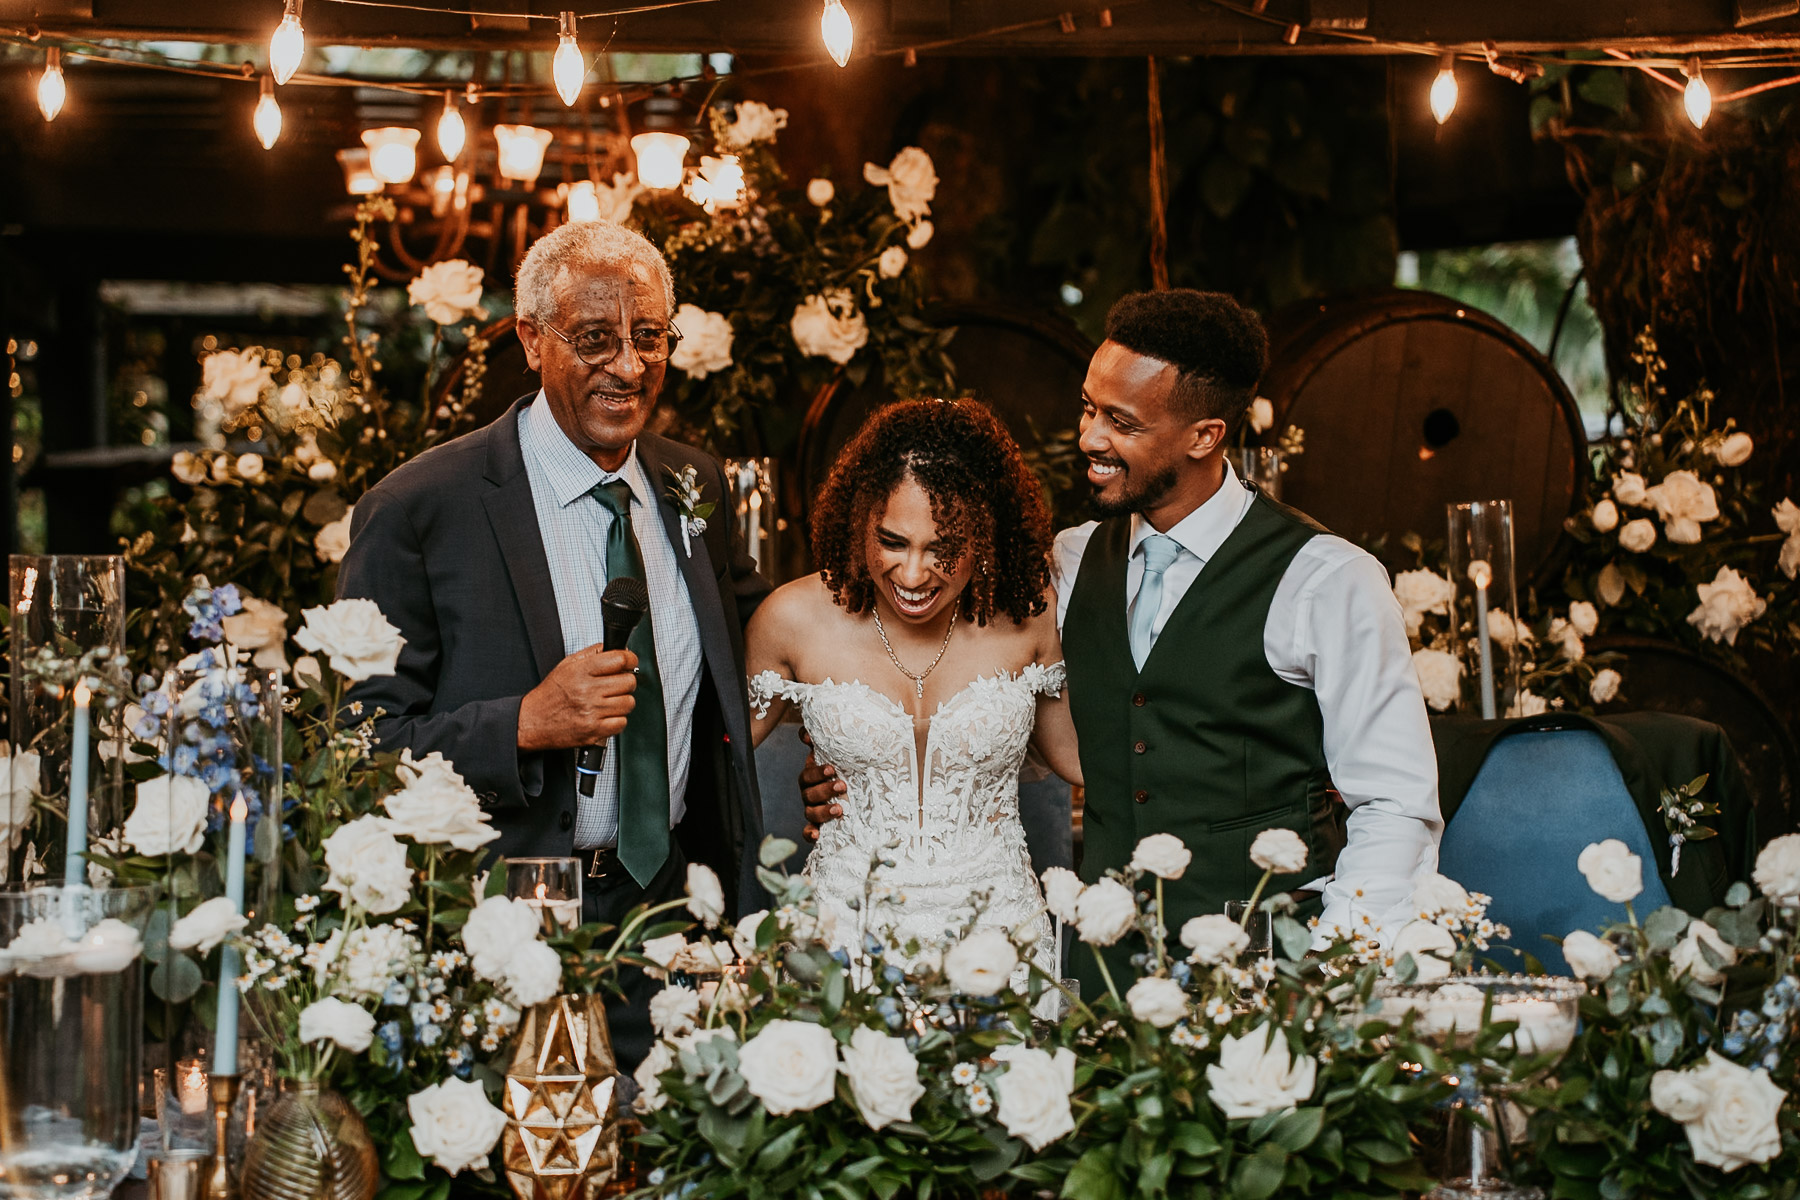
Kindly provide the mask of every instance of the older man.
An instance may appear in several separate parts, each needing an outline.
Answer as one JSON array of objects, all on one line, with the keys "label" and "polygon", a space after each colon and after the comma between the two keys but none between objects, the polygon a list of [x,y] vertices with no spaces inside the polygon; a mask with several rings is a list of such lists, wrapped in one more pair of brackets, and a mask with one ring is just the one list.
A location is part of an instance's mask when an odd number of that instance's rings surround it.
[{"label": "older man", "polygon": [[[673,281],[661,254],[644,238],[606,221],[564,225],[534,244],[517,274],[518,336],[543,385],[488,427],[450,442],[395,470],[358,503],[338,594],[374,599],[407,639],[394,676],[367,681],[352,696],[379,715],[375,730],[384,748],[443,753],[480,793],[501,833],[503,855],[579,855],[587,919],[616,921],[635,904],[680,894],[689,857],[711,863],[725,878],[728,894],[754,895],[754,871],[745,869],[762,829],[750,748],[741,626],[768,589],[720,519],[695,530],[674,481],[691,476],[703,504],[724,494],[718,462],[700,451],[645,432],[675,344]],[[651,609],[625,647],[602,648],[601,592],[622,575],[645,582]],[[613,1014],[615,1045],[627,1070],[648,1051],[647,984],[637,977],[632,1002]],[[576,758],[581,748],[605,746],[604,768],[588,797],[577,788]]]}]

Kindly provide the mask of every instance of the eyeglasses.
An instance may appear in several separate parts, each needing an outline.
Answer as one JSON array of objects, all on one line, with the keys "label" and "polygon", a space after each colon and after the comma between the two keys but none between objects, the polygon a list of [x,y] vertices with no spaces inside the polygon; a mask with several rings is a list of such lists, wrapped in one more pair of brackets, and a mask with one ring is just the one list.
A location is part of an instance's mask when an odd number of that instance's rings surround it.
[{"label": "eyeglasses", "polygon": [[[539,320],[539,324],[569,344],[578,358],[588,366],[599,366],[610,362],[618,356],[626,340],[609,330],[593,329],[572,337],[547,322]],[[672,325],[665,329],[640,329],[631,334],[629,341],[638,358],[645,364],[658,364],[668,360],[683,338],[679,330]]]}]

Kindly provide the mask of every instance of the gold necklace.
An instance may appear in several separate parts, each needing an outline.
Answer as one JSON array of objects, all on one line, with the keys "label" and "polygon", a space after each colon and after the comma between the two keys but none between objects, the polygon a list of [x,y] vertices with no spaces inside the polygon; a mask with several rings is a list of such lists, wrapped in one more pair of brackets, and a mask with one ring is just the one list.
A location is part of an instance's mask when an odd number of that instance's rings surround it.
[{"label": "gold necklace", "polygon": [[943,642],[936,657],[923,673],[916,674],[908,670],[899,660],[885,632],[879,613],[879,607],[875,605],[872,609],[878,633],[891,662],[901,673],[914,682],[917,698],[922,701],[925,680],[942,660],[955,626],[957,613],[953,607]]}]

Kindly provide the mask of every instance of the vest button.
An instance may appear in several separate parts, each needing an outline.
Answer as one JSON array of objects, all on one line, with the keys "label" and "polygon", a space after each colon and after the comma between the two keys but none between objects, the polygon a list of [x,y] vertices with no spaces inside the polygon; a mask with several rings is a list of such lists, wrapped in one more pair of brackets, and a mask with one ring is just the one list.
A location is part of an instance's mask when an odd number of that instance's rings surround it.
[{"label": "vest button", "polygon": [[1135,753],[1139,754],[1143,754],[1147,752],[1147,743],[1141,740],[1135,743],[1134,748]]},{"label": "vest button", "polygon": [[573,828],[574,822],[574,817],[572,813],[565,811],[559,814],[559,828],[563,831],[567,831]]},{"label": "vest button", "polygon": [[1147,698],[1142,692],[1132,695],[1132,702],[1134,706],[1141,707],[1145,706],[1147,702]]},{"label": "vest button", "polygon": [[1149,793],[1145,790],[1138,790],[1134,795],[1135,802],[1139,804],[1143,804],[1147,802],[1149,798]]}]

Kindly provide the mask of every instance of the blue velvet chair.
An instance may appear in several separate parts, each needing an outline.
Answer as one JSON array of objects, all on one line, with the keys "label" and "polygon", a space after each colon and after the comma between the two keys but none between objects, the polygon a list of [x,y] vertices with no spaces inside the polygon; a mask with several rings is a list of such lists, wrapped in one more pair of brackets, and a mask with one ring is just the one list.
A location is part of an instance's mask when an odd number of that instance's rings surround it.
[{"label": "blue velvet chair", "polygon": [[[804,839],[804,812],[796,782],[809,751],[800,738],[801,725],[791,721],[780,724],[754,752],[766,833],[795,840],[802,849],[790,862],[789,870],[799,872],[810,844]],[[1071,787],[1057,776],[1047,773],[1042,780],[1020,783],[1020,808],[1035,871],[1040,874],[1051,865],[1072,866]]]},{"label": "blue velvet chair", "polygon": [[[1544,939],[1579,929],[1593,931],[1624,916],[1623,908],[1592,891],[1575,865],[1583,847],[1606,838],[1618,838],[1644,860],[1644,891],[1632,904],[1640,916],[1670,903],[1668,892],[1658,875],[1651,835],[1602,736],[1585,728],[1513,732],[1496,741],[1443,833],[1439,871],[1469,889],[1491,895],[1490,918],[1511,928],[1510,947],[1535,956],[1551,973],[1566,974],[1569,969],[1558,945]],[[1491,956],[1504,967],[1518,969],[1518,956],[1496,943]]]}]

